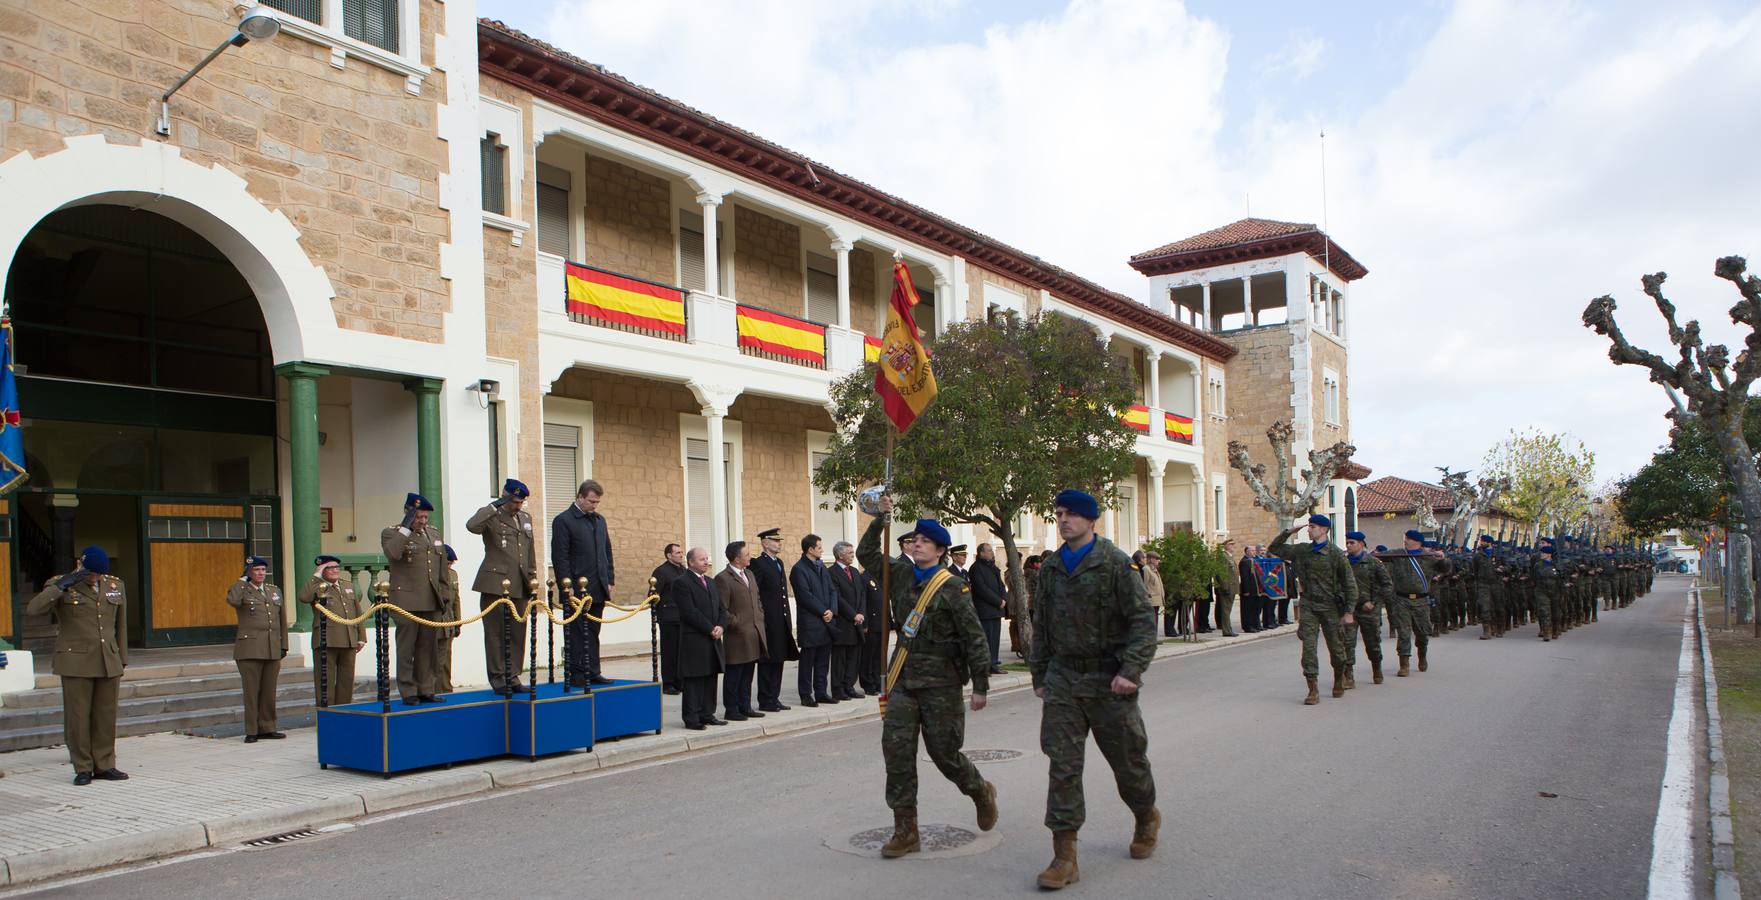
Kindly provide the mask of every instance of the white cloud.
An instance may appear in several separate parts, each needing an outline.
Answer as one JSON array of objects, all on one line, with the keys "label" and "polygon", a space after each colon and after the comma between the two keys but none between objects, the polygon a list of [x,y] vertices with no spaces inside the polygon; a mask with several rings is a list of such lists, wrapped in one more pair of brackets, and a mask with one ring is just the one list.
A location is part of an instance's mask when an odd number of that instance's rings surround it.
[{"label": "white cloud", "polygon": [[1304,34],[1293,37],[1290,44],[1274,55],[1267,56],[1260,62],[1260,71],[1262,79],[1271,79],[1277,77],[1287,77],[1290,81],[1299,82],[1307,78],[1319,68],[1328,47],[1328,42],[1320,36]]},{"label": "white cloud", "polygon": [[[1636,370],[1614,370],[1578,316],[1590,296],[1615,292],[1630,334],[1655,348],[1664,339],[1636,286],[1641,272],[1666,268],[1681,307],[1727,337],[1731,289],[1710,276],[1714,257],[1746,251],[1761,264],[1751,152],[1761,141],[1753,86],[1761,83],[1761,11],[1739,16],[1638,3],[1620,9],[1571,3],[1461,2],[1411,55],[1412,66],[1380,96],[1352,99],[1340,121],[1327,121],[1330,231],[1372,271],[1354,287],[1352,415],[1361,460],[1383,473],[1425,477],[1434,465],[1470,466],[1511,428],[1533,425],[1582,437],[1601,456],[1603,477],[1635,468],[1664,437],[1663,398]],[[545,36],[586,58],[973,227],[1138,297],[1145,281],[1123,263],[1129,254],[1239,218],[1248,193],[1256,216],[1320,222],[1318,116],[1303,110],[1225,110],[1223,85],[1239,55],[1225,26],[1156,0],[1077,0],[1044,19],[990,27],[979,36],[938,34],[950,7],[925,0],[716,4],[577,0],[554,9]],[[1296,79],[1316,72],[1329,43],[1300,36],[1281,59]]]}]

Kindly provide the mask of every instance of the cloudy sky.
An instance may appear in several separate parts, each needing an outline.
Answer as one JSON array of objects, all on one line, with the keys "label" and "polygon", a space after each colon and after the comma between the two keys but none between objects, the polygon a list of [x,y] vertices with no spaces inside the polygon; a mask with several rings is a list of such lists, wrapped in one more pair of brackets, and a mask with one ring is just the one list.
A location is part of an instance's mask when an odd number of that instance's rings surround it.
[{"label": "cloudy sky", "polygon": [[1601,480],[1635,470],[1666,437],[1665,397],[1636,370],[1615,370],[1578,318],[1589,298],[1612,292],[1630,337],[1655,348],[1667,342],[1638,282],[1642,272],[1669,271],[1672,299],[1719,340],[1735,337],[1726,314],[1736,291],[1711,276],[1715,257],[1741,253],[1761,264],[1761,8],[1742,2],[1554,2],[1547,0],[1252,2],[1145,0],[739,0],[481,0],[479,9],[652,88],[1142,300],[1147,283],[1124,263],[1129,255],[1251,214],[1281,220],[1322,222],[1321,131],[1325,129],[1327,227],[1372,273],[1353,287],[1351,419],[1359,459],[1378,473],[1431,478],[1434,466],[1471,467],[1512,428],[1537,427],[1582,438],[1597,455]]}]

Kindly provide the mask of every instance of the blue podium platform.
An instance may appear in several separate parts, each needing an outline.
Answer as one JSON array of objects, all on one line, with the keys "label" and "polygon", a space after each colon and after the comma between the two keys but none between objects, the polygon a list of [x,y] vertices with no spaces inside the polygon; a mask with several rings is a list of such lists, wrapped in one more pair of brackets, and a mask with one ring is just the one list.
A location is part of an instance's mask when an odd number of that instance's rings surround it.
[{"label": "blue podium platform", "polygon": [[318,750],[320,766],[337,766],[382,774],[511,754],[530,758],[570,750],[591,748],[595,741],[661,729],[660,685],[652,682],[619,681],[584,694],[577,689],[565,695],[560,684],[540,684],[535,701],[527,692],[509,698],[485,689],[444,695],[445,703],[408,706],[394,700],[390,712],[384,712],[378,700],[317,710]]}]

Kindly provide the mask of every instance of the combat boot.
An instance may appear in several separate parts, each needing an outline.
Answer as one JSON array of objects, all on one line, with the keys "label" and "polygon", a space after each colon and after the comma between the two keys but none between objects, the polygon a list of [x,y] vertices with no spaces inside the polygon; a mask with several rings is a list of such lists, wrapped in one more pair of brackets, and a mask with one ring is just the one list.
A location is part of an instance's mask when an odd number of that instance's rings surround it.
[{"label": "combat boot", "polygon": [[1157,844],[1161,817],[1158,809],[1153,806],[1141,811],[1134,811],[1136,819],[1134,834],[1129,849],[1130,857],[1137,860],[1148,859],[1152,854]]},{"label": "combat boot", "polygon": [[1418,649],[1418,671],[1423,672],[1428,671],[1427,653],[1427,649],[1422,647]]},{"label": "combat boot", "polygon": [[1317,676],[1305,676],[1308,691],[1306,697],[1303,701],[1304,705],[1314,705],[1318,704],[1318,691]]},{"label": "combat boot", "polygon": [[1348,666],[1343,668],[1343,686],[1346,691],[1356,687],[1355,680],[1355,666]]},{"label": "combat boot", "polygon": [[996,802],[996,788],[991,782],[985,781],[980,791],[972,798],[975,804],[977,824],[981,831],[991,831],[995,826],[998,819],[998,810]]},{"label": "combat boot", "polygon": [[915,807],[895,809],[895,832],[881,848],[881,853],[884,858],[899,858],[911,853],[918,852],[921,848],[921,840],[917,820],[917,811]]},{"label": "combat boot", "polygon": [[1336,666],[1334,669],[1334,681],[1331,694],[1332,698],[1340,698],[1344,696],[1344,676],[1343,667]]},{"label": "combat boot", "polygon": [[1410,664],[1410,656],[1403,655],[1399,657],[1399,667],[1397,673],[1397,677],[1408,677],[1410,674],[1409,662]]},{"label": "combat boot", "polygon": [[1479,640],[1489,640],[1491,637],[1491,627],[1489,623],[1481,622],[1482,629],[1482,633]]},{"label": "combat boot", "polygon": [[1054,860],[1038,875],[1037,882],[1040,888],[1056,890],[1079,881],[1079,871],[1077,857],[1077,831],[1057,831],[1053,833],[1054,853]]},{"label": "combat boot", "polygon": [[1373,683],[1378,684],[1384,683],[1384,676],[1382,670],[1382,662],[1378,659],[1371,659],[1371,666]]}]

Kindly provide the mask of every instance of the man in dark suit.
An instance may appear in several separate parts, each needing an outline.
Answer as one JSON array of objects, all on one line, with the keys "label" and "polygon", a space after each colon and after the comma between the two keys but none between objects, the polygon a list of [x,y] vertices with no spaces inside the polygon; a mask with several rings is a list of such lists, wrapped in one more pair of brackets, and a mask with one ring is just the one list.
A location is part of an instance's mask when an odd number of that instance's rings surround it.
[{"label": "man in dark suit", "polygon": [[868,694],[876,695],[881,694],[884,663],[882,656],[883,633],[882,628],[882,592],[876,574],[863,571],[861,575],[864,591],[863,612],[866,622],[866,632],[863,636],[860,648],[859,679],[862,690]]},{"label": "man in dark suit", "polygon": [[678,543],[667,543],[663,551],[664,561],[652,572],[651,579],[660,598],[654,609],[658,624],[661,678],[664,694],[675,695],[679,693],[677,662],[679,635],[679,615],[666,589],[672,580],[689,572],[684,563],[685,551]]},{"label": "man in dark suit", "polygon": [[994,547],[988,543],[981,543],[978,548],[978,558],[966,576],[970,586],[970,595],[985,635],[990,653],[989,670],[991,674],[1002,674],[1004,671],[1000,663],[1000,642],[1002,622],[1007,606],[1007,597],[1001,572],[996,562]]},{"label": "man in dark suit", "polygon": [[854,545],[840,540],[833,547],[834,562],[830,569],[837,603],[833,622],[834,630],[830,669],[830,694],[836,700],[853,700],[865,697],[865,692],[857,684],[862,640],[868,628],[865,611],[866,596],[866,577],[855,566]]},{"label": "man in dark suit", "polygon": [[1257,579],[1251,561],[1255,547],[1251,544],[1243,546],[1241,555],[1237,563],[1240,591],[1242,630],[1247,633],[1256,633],[1264,629],[1263,602]]},{"label": "man in dark suit", "polygon": [[[602,617],[611,588],[615,585],[612,546],[604,517],[596,511],[605,491],[597,480],[589,479],[581,482],[574,502],[555,517],[550,535],[553,567],[557,577],[577,586],[583,584],[592,602],[587,611]],[[599,645],[600,624],[581,616],[564,629],[565,671],[568,685],[575,687],[612,684],[600,672]]]},{"label": "man in dark suit", "polygon": [[701,730],[710,725],[726,725],[726,721],[715,716],[716,678],[724,669],[722,640],[726,615],[713,583],[706,577],[711,565],[708,553],[704,548],[690,548],[686,557],[688,573],[673,580],[668,587],[680,618],[679,674],[682,696],[682,719],[688,729]]},{"label": "man in dark suit", "polygon": [[750,567],[757,584],[764,621],[765,638],[764,651],[757,665],[757,690],[759,709],[765,713],[790,709],[780,701],[784,663],[797,658],[789,605],[789,591],[786,567],[780,558],[781,538],[780,529],[771,528],[759,533],[761,554]]},{"label": "man in dark suit", "polygon": [[818,535],[810,534],[801,539],[802,553],[790,571],[789,579],[796,606],[799,655],[798,674],[798,690],[802,705],[809,707],[838,702],[828,691],[829,668],[837,596],[830,575],[821,558],[822,542]]},{"label": "man in dark suit", "polygon": [[947,559],[948,567],[954,574],[964,580],[968,579],[968,547],[964,544],[958,544],[949,548]]}]

